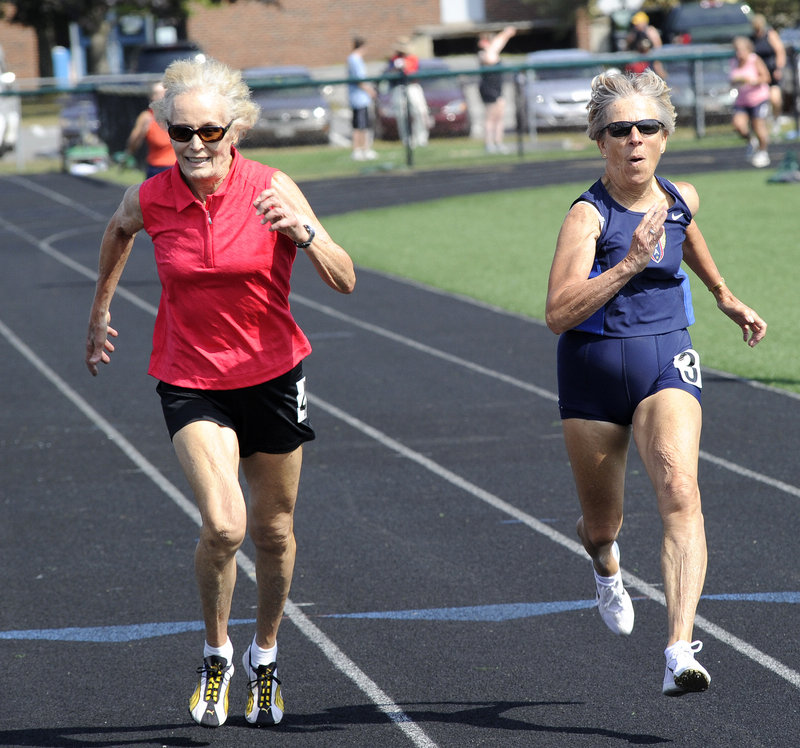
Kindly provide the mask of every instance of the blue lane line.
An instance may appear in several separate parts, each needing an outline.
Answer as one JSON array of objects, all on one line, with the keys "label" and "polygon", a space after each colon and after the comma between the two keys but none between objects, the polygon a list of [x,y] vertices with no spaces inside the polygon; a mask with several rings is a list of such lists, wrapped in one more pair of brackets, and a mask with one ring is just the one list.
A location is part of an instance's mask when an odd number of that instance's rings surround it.
[{"label": "blue lane line", "polygon": [[708,600],[737,601],[752,602],[783,603],[800,603],[800,592],[769,592],[767,593],[739,593],[708,595],[703,595],[701,599]]},{"label": "blue lane line", "polygon": [[590,608],[595,606],[595,601],[581,600],[557,602],[506,604],[443,608],[337,614],[328,614],[319,617],[336,618],[361,618],[399,620],[479,621],[502,621]]},{"label": "blue lane line", "polygon": [[[327,614],[319,617],[360,619],[408,620],[473,621],[502,621],[590,608],[595,606],[595,601],[582,600],[551,603],[527,603],[450,608],[438,608],[411,610],[367,612],[340,614]],[[776,593],[751,593],[712,595],[704,595],[701,599],[744,602],[789,603],[800,603],[800,592],[778,592]]]},{"label": "blue lane line", "polygon": [[[0,632],[0,639],[11,640],[39,640],[108,643],[127,642],[177,634],[193,631],[202,631],[204,627],[203,621],[187,621],[183,622],[156,623],[112,626],[95,627],[25,630]],[[253,624],[256,619],[238,619],[229,621],[230,625]]]},{"label": "blue lane line", "polygon": [[[492,605],[333,614],[323,614],[319,618],[391,620],[412,620],[494,622],[539,616],[592,608],[595,604],[595,600],[578,600],[555,602],[502,604]],[[94,627],[0,631],[0,640],[37,640],[106,643],[120,643],[203,630],[203,621],[174,622]],[[703,600],[719,601],[800,604],[800,592],[768,592],[764,593],[739,593],[702,595]],[[230,619],[230,626],[255,624],[255,619]]]}]

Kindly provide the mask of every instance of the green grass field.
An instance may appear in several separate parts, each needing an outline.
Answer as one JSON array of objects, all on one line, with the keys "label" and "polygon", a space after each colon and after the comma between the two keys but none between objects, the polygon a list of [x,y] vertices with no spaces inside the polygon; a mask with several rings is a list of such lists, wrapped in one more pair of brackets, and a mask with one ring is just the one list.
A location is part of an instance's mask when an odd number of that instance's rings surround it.
[{"label": "green grass field", "polygon": [[[326,228],[352,255],[357,264],[398,275],[535,318],[543,319],[548,272],[558,230],[570,203],[588,185],[578,184],[444,199],[419,205],[363,211],[325,219]],[[748,170],[719,174],[663,174],[671,179],[684,179],[695,184],[702,200],[698,223],[730,288],[741,300],[754,307],[769,324],[768,337],[753,350],[742,342],[739,329],[718,310],[710,293],[692,276],[696,324],[691,330],[695,346],[701,353],[704,365],[800,393],[797,359],[797,331],[800,314],[793,257],[800,249],[797,239],[800,184],[767,184],[770,171]]]},{"label": "green grass field", "polygon": [[[543,318],[548,271],[559,227],[570,202],[589,184],[568,185],[454,198],[390,209],[362,211],[325,219],[326,227],[360,265],[399,275],[532,317]],[[668,178],[692,181],[701,195],[701,209],[697,218],[719,267],[734,293],[757,310],[770,325],[766,340],[753,350],[742,344],[738,329],[716,309],[710,294],[699,283],[693,283],[697,323],[692,329],[693,339],[705,365],[800,393],[796,347],[800,305],[797,296],[793,255],[800,250],[797,239],[800,185],[766,183],[774,169],[750,170],[717,174],[662,174]],[[312,147],[246,151],[246,155],[282,169],[297,181],[406,169],[404,149],[398,143],[377,143],[380,159],[370,164],[352,162],[348,148]],[[435,141],[415,154],[414,170],[495,165],[518,161],[518,155],[486,157],[480,142],[465,138]],[[537,147],[525,153],[525,161],[595,156],[597,147],[580,132],[542,137]],[[670,150],[707,149],[739,144],[726,123],[710,129],[706,138],[698,139],[684,127],[670,141]],[[114,168],[97,176],[123,185],[141,181],[141,172]],[[58,169],[58,163],[36,163],[31,171]],[[12,161],[0,173],[15,173]]]}]

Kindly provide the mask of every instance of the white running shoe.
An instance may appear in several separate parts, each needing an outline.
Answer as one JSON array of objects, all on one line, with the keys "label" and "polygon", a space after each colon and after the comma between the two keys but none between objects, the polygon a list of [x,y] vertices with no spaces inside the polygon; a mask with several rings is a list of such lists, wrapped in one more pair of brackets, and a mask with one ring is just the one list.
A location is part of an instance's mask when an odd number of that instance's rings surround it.
[{"label": "white running shoe", "polygon": [[694,655],[702,649],[702,642],[696,641],[691,643],[684,641],[679,641],[665,649],[666,666],[662,689],[663,695],[676,696],[691,692],[701,692],[708,689],[711,679],[709,673],[695,659]]},{"label": "white running shoe", "polygon": [[[627,592],[624,588],[620,570],[614,576],[612,585],[601,584],[598,580],[598,575],[592,564],[595,575],[597,601],[597,605],[601,618],[611,631],[619,635],[630,635],[634,625],[634,612],[632,602]],[[618,546],[615,541],[612,546],[612,553],[618,562],[620,555]]]},{"label": "white running shoe", "polygon": [[752,157],[751,162],[754,167],[759,168],[764,168],[770,165],[770,158],[766,150],[758,150]]}]

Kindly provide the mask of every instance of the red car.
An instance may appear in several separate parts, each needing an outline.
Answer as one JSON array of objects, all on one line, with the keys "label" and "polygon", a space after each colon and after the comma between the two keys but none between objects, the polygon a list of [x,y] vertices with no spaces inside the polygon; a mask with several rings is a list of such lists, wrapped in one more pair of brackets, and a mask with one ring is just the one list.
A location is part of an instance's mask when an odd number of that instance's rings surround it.
[{"label": "red car", "polygon": [[[469,136],[471,128],[471,118],[462,86],[457,76],[450,76],[444,77],[430,77],[420,78],[419,82],[423,89],[433,125],[430,133],[430,137]],[[385,140],[398,140],[397,120],[391,103],[390,93],[388,88],[378,96],[375,134],[377,138]],[[419,72],[427,74],[439,71],[450,74],[451,69],[444,61],[437,59],[424,59],[419,61]]]}]

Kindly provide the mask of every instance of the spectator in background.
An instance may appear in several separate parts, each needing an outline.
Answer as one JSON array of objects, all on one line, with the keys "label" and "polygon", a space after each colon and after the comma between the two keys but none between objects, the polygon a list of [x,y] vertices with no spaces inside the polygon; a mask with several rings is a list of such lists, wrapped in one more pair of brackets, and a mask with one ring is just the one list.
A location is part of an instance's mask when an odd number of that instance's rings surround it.
[{"label": "spectator in background", "polygon": [[[661,62],[657,60],[638,59],[625,65],[625,71],[638,74],[644,72],[647,68],[652,68],[662,79],[666,79],[667,75],[665,70]],[[646,35],[642,35],[637,39],[635,51],[644,57],[650,54],[653,48],[651,40]]]},{"label": "spectator in background", "polygon": [[175,163],[176,159],[168,133],[157,123],[152,110],[152,103],[162,99],[164,95],[164,87],[160,81],[153,84],[150,95],[151,105],[138,115],[133,128],[128,138],[125,150],[125,154],[134,159],[142,144],[146,143],[147,151],[145,159],[146,163],[146,179],[170,168]]},{"label": "spectator in background", "polygon": [[787,61],[786,50],[780,37],[774,28],[768,26],[765,16],[761,14],[755,14],[751,20],[753,31],[751,38],[754,47],[754,51],[764,62],[770,74],[770,86],[769,95],[774,121],[774,133],[779,127],[779,119],[783,111],[783,96],[780,85],[783,71]]},{"label": "spectator in background", "polygon": [[[352,137],[353,159],[359,161],[376,159],[377,155],[371,146],[370,109],[371,104],[376,95],[376,90],[372,84],[364,80],[367,76],[366,66],[363,57],[366,41],[360,37],[355,37],[353,41],[353,50],[347,58],[347,70],[348,78],[352,80],[348,85],[349,103],[352,110],[352,124],[353,132]],[[359,79],[363,82],[353,82]]]},{"label": "spectator in background", "polygon": [[632,16],[631,21],[631,28],[626,39],[626,48],[629,50],[636,50],[638,41],[643,38],[647,38],[651,43],[652,48],[656,49],[662,46],[662,42],[660,34],[656,28],[649,23],[649,17],[644,11],[639,11]]},{"label": "spectator in background", "polygon": [[399,135],[404,144],[410,142],[412,147],[424,146],[428,144],[430,125],[428,107],[422,86],[414,81],[409,81],[407,77],[419,71],[419,58],[411,52],[409,40],[405,38],[397,40],[395,52],[388,63],[385,73],[401,73],[401,78],[390,81],[392,107],[396,117]]},{"label": "spectator in background", "polygon": [[770,108],[769,89],[770,74],[765,63],[754,51],[753,43],[748,37],[738,36],[733,41],[735,59],[731,61],[730,83],[739,90],[734,106],[732,123],[735,131],[745,139],[749,140],[748,153],[754,167],[761,168],[769,166],[770,160],[767,150],[769,139],[768,129],[766,123]]},{"label": "spectator in background", "polygon": [[504,133],[505,101],[503,94],[503,75],[495,69],[501,66],[500,54],[508,42],[516,33],[514,26],[508,26],[495,35],[485,33],[480,36],[478,43],[479,48],[478,55],[481,71],[479,91],[485,110],[484,133],[486,151],[490,153],[500,152],[504,154],[507,150],[503,143]]}]

